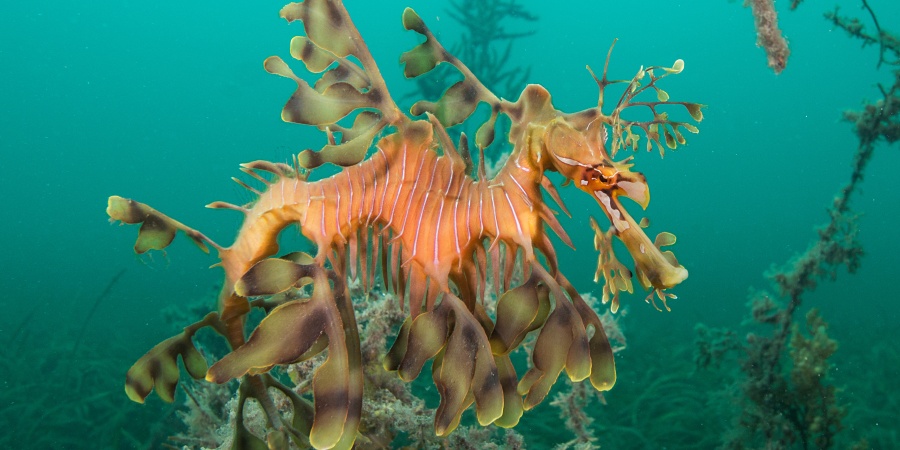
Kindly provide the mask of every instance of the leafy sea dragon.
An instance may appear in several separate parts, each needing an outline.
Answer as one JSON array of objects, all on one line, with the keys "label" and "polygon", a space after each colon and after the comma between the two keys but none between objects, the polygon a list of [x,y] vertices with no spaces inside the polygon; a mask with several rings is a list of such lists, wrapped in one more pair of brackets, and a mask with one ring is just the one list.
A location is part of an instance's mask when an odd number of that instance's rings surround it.
[{"label": "leafy sea dragon", "polygon": [[[417,377],[428,359],[441,400],[435,415],[435,433],[445,437],[459,424],[461,413],[474,403],[478,423],[514,427],[524,411],[542,402],[563,369],[574,382],[588,379],[597,390],[611,389],[616,377],[612,350],[598,317],[560,271],[549,229],[571,246],[571,241],[548,205],[544,192],[566,211],[547,172],[556,172],[596,200],[612,225],[605,233],[592,218],[600,257],[597,274],[604,277],[603,301],[617,309],[619,291],[632,291],[632,272],[613,255],[613,237],[621,240],[632,257],[639,283],[664,302],[673,295],[665,291],[687,278],[687,272],[664,247],[675,242],[673,234],[662,233],[652,242],[620,203],[625,196],[646,208],[650,194],[644,175],[631,171],[632,159],[612,160],[621,148],[636,149],[643,136],[648,150],[685,144],[682,131],[698,132],[690,123],[671,120],[666,109],[684,108],[696,122],[702,119],[700,104],[670,101],[658,81],[684,69],[680,59],[670,67],[641,68],[631,80],[616,81],[607,79],[608,56],[601,78],[593,76],[601,92],[597,106],[571,114],[553,108],[549,92],[540,85],[528,85],[516,102],[498,98],[441,45],[413,9],[403,11],[402,25],[424,37],[424,42],[402,55],[406,77],[418,77],[444,62],[458,69],[464,78],[448,88],[437,102],[417,101],[408,117],[396,106],[366,45],[340,0],[308,0],[283,7],[281,17],[302,22],[307,35],[293,38],[289,53],[320,77],[312,86],[297,76],[280,57],[269,57],[263,65],[268,72],[293,80],[298,86],[281,113],[285,121],[315,126],[326,133],[329,143],[319,150],[303,150],[288,164],[257,161],[242,165],[242,170],[265,187],[260,190],[238,181],[257,195],[253,203],[241,206],[218,201],[207,206],[240,211],[245,218],[233,244],[228,247],[142,203],[116,196],[109,198],[107,212],[112,220],[141,225],[135,252],[166,248],[179,230],[204,250],[216,249],[225,274],[218,310],[150,350],[127,372],[126,393],[141,403],[154,387],[164,400],[173,401],[180,354],[190,376],[218,383],[241,378],[238,418],[247,399],[258,399],[269,420],[268,446],[280,449],[290,440],[317,448],[350,448],[358,436],[364,386],[358,327],[346,280],[359,280],[366,289],[376,283],[378,266],[382,284],[396,295],[409,313],[383,363],[407,382]],[[327,349],[327,357],[314,374],[312,404],[267,373],[273,368],[307,360]],[[494,141],[496,120],[502,113],[512,122],[508,137],[512,150],[500,172],[491,178],[484,175],[484,150]],[[208,325],[226,338],[233,350],[209,368],[191,339],[195,332]],[[473,137],[481,157],[476,170],[465,133],[455,143],[446,129],[464,122],[482,102],[491,110]],[[316,248],[316,253],[279,253],[278,234],[293,223]],[[509,356],[531,332],[536,333],[530,369],[520,379]],[[254,448],[264,444],[238,421],[234,433],[235,448]],[[294,408],[289,424],[274,405],[267,388],[284,391]],[[336,175],[312,181],[309,172],[327,162],[343,167]],[[626,86],[607,114],[603,112],[607,87],[620,83]],[[267,314],[247,339],[247,314],[255,306]],[[483,304],[491,281],[498,295],[495,314],[489,315]],[[642,109],[649,112],[645,121],[626,119],[623,112]],[[656,100],[636,100],[652,90]]]}]

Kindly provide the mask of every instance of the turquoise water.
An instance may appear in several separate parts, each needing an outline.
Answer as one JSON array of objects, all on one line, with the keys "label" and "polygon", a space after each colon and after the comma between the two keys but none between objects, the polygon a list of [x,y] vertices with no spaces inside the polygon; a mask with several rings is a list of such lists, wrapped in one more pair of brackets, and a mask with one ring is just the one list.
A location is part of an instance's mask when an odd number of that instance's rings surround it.
[{"label": "turquoise water", "polygon": [[[295,151],[322,145],[322,136],[279,119],[280,108],[293,89],[291,82],[265,73],[261,60],[275,53],[287,58],[289,39],[303,30],[277,17],[281,3],[141,2],[78,3],[51,1],[0,5],[0,97],[2,101],[0,178],[7,194],[0,231],[4,315],[0,319],[0,346],[6,346],[0,395],[9,421],[0,444],[23,448],[130,448],[139,443],[156,449],[179,423],[175,414],[155,400],[140,408],[122,394],[121,381],[131,363],[153,345],[177,331],[160,311],[211,297],[220,273],[204,268],[215,261],[179,238],[165,256],[137,260],[131,252],[136,229],[109,226],[104,211],[109,194],[139,199],[225,243],[231,240],[239,224],[238,214],[202,209],[210,201],[248,202],[250,196],[231,181],[240,163],[258,159],[284,161]],[[735,328],[742,337],[748,288],[768,286],[762,272],[806,249],[836,192],[846,183],[857,140],[840,113],[880,97],[876,85],[893,81],[888,68],[876,69],[877,47],[862,47],[822,17],[825,5],[809,1],[792,13],[780,1],[781,23],[793,50],[786,70],[776,77],[765,64],[765,54],[756,46],[750,10],[730,2],[570,2],[551,5],[525,0],[521,4],[540,17],[535,34],[517,40],[508,64],[531,68],[530,82],[547,86],[560,110],[573,111],[595,105],[596,86],[583,66],[600,69],[611,40],[618,38],[610,70],[615,77],[630,78],[640,65],[669,65],[679,57],[687,63],[683,74],[664,80],[672,99],[706,103],[700,134],[688,136],[690,145],[661,159],[655,154],[639,153],[636,169],[646,174],[651,187],[651,232],[670,231],[679,237],[674,251],[690,273],[669,313],[658,313],[637,294],[625,298],[628,349],[620,355],[619,383],[602,404],[590,403],[599,444],[626,442],[624,437],[606,435],[625,429],[653,437],[647,448],[682,448],[683,426],[708,427],[710,434],[722,433],[729,421],[712,406],[703,411],[666,409],[667,399],[640,396],[659,375],[674,377],[673,388],[692,390],[711,404],[728,388],[729,378],[694,372],[691,357],[696,323]],[[894,287],[900,238],[895,228],[900,208],[895,171],[900,169],[898,147],[879,144],[860,191],[853,199],[866,254],[856,275],[839,270],[836,282],[823,282],[803,303],[820,309],[840,347],[832,380],[850,411],[875,411],[848,416],[845,443],[869,436],[875,449],[897,434],[895,422],[866,419],[892,416],[878,409],[896,404],[899,347],[893,337],[899,320]],[[396,58],[419,41],[398,24],[403,6],[413,6],[442,39],[451,44],[461,29],[446,13],[449,3],[420,1],[348,2],[347,6],[397,98],[415,87],[403,78]],[[592,283],[595,254],[586,213],[601,215],[594,201],[569,187],[562,194],[576,218],[563,223],[579,251],[560,248],[563,270],[581,292],[600,289]],[[548,400],[517,429],[534,449],[571,439]],[[883,27],[898,32],[900,4],[886,0],[871,0]],[[842,13],[867,18],[856,2],[841,0]],[[631,418],[617,417],[616,411],[635,411],[634,404],[649,405]],[[116,415],[93,415],[103,404],[115,404]],[[96,423],[57,420],[58,416],[95,418]],[[656,421],[659,415],[683,414],[682,420]],[[101,297],[109,282],[124,269],[121,278]]]}]

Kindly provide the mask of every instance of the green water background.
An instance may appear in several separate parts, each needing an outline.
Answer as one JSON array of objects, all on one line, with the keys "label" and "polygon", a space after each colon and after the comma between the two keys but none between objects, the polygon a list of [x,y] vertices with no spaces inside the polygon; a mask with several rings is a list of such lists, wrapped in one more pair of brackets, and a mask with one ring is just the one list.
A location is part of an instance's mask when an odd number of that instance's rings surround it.
[{"label": "green water background", "polygon": [[[0,9],[0,182],[6,195],[0,225],[1,346],[27,317],[26,330],[50,346],[73,343],[94,301],[116,272],[127,269],[89,323],[82,345],[101,353],[113,343],[123,351],[122,374],[144,351],[172,333],[159,310],[209,296],[220,274],[204,268],[215,261],[181,239],[149,264],[131,255],[135,229],[108,226],[104,210],[109,194],[139,199],[227,244],[240,224],[238,214],[201,208],[214,199],[240,203],[251,198],[231,181],[239,163],[259,159],[283,161],[293,152],[322,144],[322,137],[304,127],[282,123],[278,112],[293,89],[292,82],[264,73],[261,60],[275,53],[287,58],[288,40],[302,29],[278,18],[279,2],[6,2]],[[786,71],[775,77],[756,45],[750,10],[726,1],[666,2],[520,2],[540,17],[535,35],[517,40],[509,64],[532,68],[530,81],[547,86],[557,107],[570,112],[595,105],[597,88],[583,66],[600,69],[612,38],[619,38],[609,72],[625,79],[641,65],[670,65],[677,57],[686,60],[685,72],[664,82],[672,98],[708,104],[700,134],[688,136],[690,145],[661,159],[655,154],[639,153],[636,169],[646,174],[652,191],[650,236],[663,229],[678,235],[675,252],[690,273],[669,313],[658,313],[637,294],[624,300],[628,313],[622,324],[630,341],[619,368],[620,385],[627,393],[630,376],[629,358],[660,353],[690,355],[695,323],[735,327],[747,316],[746,290],[767,285],[761,273],[803,251],[815,237],[813,226],[827,221],[825,209],[848,178],[856,141],[849,124],[840,121],[841,111],[879,97],[876,84],[892,81],[887,69],[876,70],[877,47],[862,48],[821,16],[833,3],[807,2],[790,14],[784,1],[778,5],[792,52]],[[845,362],[835,380],[840,386],[873,372],[897,374],[897,369],[867,367],[858,361],[879,342],[892,341],[898,326],[895,281],[900,237],[895,228],[900,210],[897,180],[900,158],[897,146],[879,145],[853,206],[861,214],[860,237],[867,252],[861,270],[852,276],[840,271],[837,283],[825,282],[805,302],[820,308],[841,348],[836,360]],[[443,1],[346,2],[396,97],[415,88],[402,78],[397,56],[419,41],[398,24],[403,6],[413,6],[442,39],[451,44],[460,32]],[[593,201],[571,188],[562,191],[574,219],[563,223],[579,251],[560,250],[563,270],[580,291],[600,291],[592,282],[595,257],[586,214],[601,215]],[[900,30],[900,3],[872,0],[884,28]],[[896,376],[865,381],[892,395],[899,387]],[[856,1],[841,1],[842,13],[867,18]],[[34,372],[34,380],[65,384],[64,374]],[[77,402],[85,393],[74,392],[62,402]],[[615,411],[615,390],[604,407]],[[18,367],[27,372],[34,362],[22,360]],[[68,370],[79,370],[77,354]],[[547,409],[530,413],[556,417]],[[134,408],[122,394],[122,408]],[[662,427],[647,417],[647,427]]]}]

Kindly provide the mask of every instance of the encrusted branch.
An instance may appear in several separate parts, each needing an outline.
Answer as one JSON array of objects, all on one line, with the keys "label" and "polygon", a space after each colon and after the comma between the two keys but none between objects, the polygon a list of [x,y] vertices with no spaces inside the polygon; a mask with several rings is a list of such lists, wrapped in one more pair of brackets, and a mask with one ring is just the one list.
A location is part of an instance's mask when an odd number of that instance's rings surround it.
[{"label": "encrusted branch", "polygon": [[[833,365],[829,360],[837,348],[837,343],[827,335],[827,324],[813,308],[808,314],[805,330],[794,322],[796,312],[800,309],[804,295],[814,290],[821,279],[834,279],[840,266],[853,273],[860,267],[863,250],[858,238],[857,214],[850,207],[853,194],[858,190],[877,144],[883,140],[888,143],[900,142],[900,71],[894,70],[891,88],[878,85],[884,98],[865,105],[862,110],[844,112],[844,119],[854,124],[858,141],[848,182],[836,195],[829,209],[829,222],[817,230],[818,238],[806,251],[769,275],[784,300],[783,305],[774,294],[758,292],[751,299],[751,314],[754,322],[773,327],[770,335],[749,334],[743,349],[747,354],[741,365],[743,373],[742,393],[746,401],[740,419],[740,430],[727,445],[743,449],[746,442],[758,443],[761,437],[767,447],[831,448],[836,445],[835,437],[841,429],[846,410],[836,395],[837,390],[826,378]],[[863,0],[863,6],[871,15],[878,31],[878,36],[868,34],[858,19],[838,16],[838,9],[825,14],[827,18],[866,45],[879,44],[879,64],[898,64],[885,58],[885,53],[892,51],[896,54],[897,40],[880,27],[869,4]],[[728,334],[712,333],[700,328],[704,343],[720,339],[718,348],[705,343],[696,361],[704,365],[715,364],[714,359],[730,348]]]},{"label": "encrusted branch", "polygon": [[[763,48],[767,54],[768,64],[773,70],[777,74],[781,73],[786,66],[788,57],[790,53],[787,41],[783,36],[778,24],[778,16],[774,4],[774,0],[745,0],[744,6],[750,6],[754,17],[755,26],[757,33],[757,45]],[[795,3],[792,7],[792,9],[796,7]]]}]

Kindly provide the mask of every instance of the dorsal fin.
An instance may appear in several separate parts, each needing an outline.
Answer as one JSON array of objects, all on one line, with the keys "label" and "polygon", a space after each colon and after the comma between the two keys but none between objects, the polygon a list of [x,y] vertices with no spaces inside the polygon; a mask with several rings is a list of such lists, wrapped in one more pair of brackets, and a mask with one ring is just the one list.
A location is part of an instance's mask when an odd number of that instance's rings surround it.
[{"label": "dorsal fin", "polygon": [[263,183],[267,186],[272,184],[273,182],[267,179],[259,174],[251,168],[246,167],[242,165],[239,169],[243,172],[257,180]]},{"label": "dorsal fin", "polygon": [[232,210],[239,211],[245,214],[248,212],[248,209],[242,206],[234,205],[234,204],[222,201],[216,201],[206,205],[206,208],[217,209],[228,209]]},{"label": "dorsal fin", "polygon": [[274,163],[262,160],[258,160],[241,164],[240,167],[268,172],[280,177],[289,177],[294,175],[294,171],[289,165],[281,163]]},{"label": "dorsal fin", "polygon": [[230,178],[238,184],[248,190],[259,196],[263,195],[260,191],[250,186],[246,183],[239,179],[235,177]]}]

